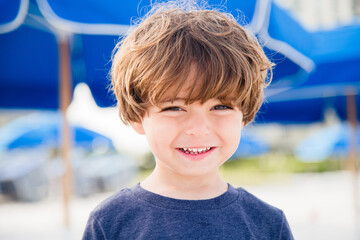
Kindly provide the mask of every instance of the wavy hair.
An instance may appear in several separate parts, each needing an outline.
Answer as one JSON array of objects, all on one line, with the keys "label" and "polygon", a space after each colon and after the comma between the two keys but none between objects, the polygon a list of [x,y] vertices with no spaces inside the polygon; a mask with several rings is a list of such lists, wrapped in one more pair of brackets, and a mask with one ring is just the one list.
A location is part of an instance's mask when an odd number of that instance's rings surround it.
[{"label": "wavy hair", "polygon": [[146,111],[148,104],[157,105],[166,91],[171,87],[175,87],[174,100],[189,74],[191,65],[195,64],[196,68],[193,87],[189,89],[186,105],[196,101],[205,102],[213,97],[225,102],[231,101],[232,106],[237,106],[242,111],[244,124],[248,124],[253,120],[263,101],[263,90],[270,82],[272,78],[272,63],[268,60],[256,38],[237,22],[232,15],[215,10],[202,9],[198,6],[189,4],[184,7],[167,3],[163,3],[153,8],[116,46],[113,53],[111,73],[112,89],[118,101],[120,119],[126,124],[131,121],[140,122]]}]

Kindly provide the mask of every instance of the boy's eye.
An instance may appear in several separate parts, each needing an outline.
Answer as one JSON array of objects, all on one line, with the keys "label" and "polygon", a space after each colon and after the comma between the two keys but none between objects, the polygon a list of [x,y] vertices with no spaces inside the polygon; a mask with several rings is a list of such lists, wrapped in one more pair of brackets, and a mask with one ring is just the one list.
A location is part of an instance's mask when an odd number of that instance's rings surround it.
[{"label": "boy's eye", "polygon": [[224,105],[217,105],[213,107],[212,110],[228,110],[231,109],[229,110],[234,109],[232,107]]},{"label": "boy's eye", "polygon": [[162,109],[163,113],[165,111],[182,111],[183,109],[179,107],[175,106],[171,106],[173,107],[169,107]]}]

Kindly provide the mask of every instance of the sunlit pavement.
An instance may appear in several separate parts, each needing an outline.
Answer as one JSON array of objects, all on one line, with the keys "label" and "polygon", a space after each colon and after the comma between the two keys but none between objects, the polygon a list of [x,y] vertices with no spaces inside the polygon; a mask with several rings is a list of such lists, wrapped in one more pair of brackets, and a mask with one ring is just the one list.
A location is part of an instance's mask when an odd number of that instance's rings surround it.
[{"label": "sunlit pavement", "polygon": [[[347,172],[338,173],[308,174],[293,175],[287,182],[268,183],[263,185],[244,187],[249,191],[267,202],[284,210],[296,239],[321,239],[332,240],[345,239],[349,240],[360,239],[359,232],[360,224],[356,225],[356,220],[353,183],[353,176]],[[85,198],[73,198],[71,206],[71,220],[70,227],[65,228],[63,224],[63,212],[61,199],[43,201],[36,203],[20,203],[8,202],[0,204],[0,240],[18,240],[22,239],[37,240],[41,239],[64,240],[80,239],[90,211],[103,199],[112,193],[107,193]]]},{"label": "sunlit pavement", "polygon": [[294,235],[295,239],[328,239],[348,239],[346,240],[360,239],[360,224],[356,219],[354,195],[354,177],[348,172],[334,173],[308,174],[294,175],[289,183],[275,184],[271,184],[247,188],[252,193],[269,203],[282,209],[285,213]]}]

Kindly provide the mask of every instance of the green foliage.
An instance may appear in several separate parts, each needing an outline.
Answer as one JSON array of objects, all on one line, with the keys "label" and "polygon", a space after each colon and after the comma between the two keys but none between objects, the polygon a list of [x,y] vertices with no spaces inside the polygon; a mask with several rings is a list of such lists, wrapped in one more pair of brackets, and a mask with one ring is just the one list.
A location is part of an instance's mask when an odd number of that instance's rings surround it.
[{"label": "green foliage", "polygon": [[253,158],[231,160],[225,163],[223,167],[225,169],[237,168],[242,171],[255,171],[263,173],[295,173],[316,172],[337,171],[343,169],[343,160],[337,159],[328,159],[324,161],[318,162],[304,162],[300,161],[292,155],[280,154],[273,153],[261,157]]},{"label": "green foliage", "polygon": [[245,184],[249,185],[258,184],[270,181],[286,181],[286,179],[294,173],[320,172],[333,171],[338,171],[344,168],[343,163],[340,159],[330,159],[320,162],[302,162],[292,155],[279,154],[275,153],[271,153],[260,157],[252,158],[231,160],[227,162],[221,167],[220,172],[225,180],[234,184],[241,185]]}]

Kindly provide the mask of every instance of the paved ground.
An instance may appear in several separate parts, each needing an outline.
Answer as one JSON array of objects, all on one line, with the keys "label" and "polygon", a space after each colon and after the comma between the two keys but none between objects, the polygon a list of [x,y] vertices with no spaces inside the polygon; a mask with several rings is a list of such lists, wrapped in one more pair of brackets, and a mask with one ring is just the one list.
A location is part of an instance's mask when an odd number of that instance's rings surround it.
[{"label": "paved ground", "polygon": [[[353,177],[346,172],[338,173],[312,174],[293,175],[286,183],[272,183],[256,186],[244,187],[249,191],[266,201],[284,210],[294,234],[295,239],[304,240],[314,239],[319,240],[345,239],[350,240],[360,239],[360,224],[356,222],[353,182]],[[98,195],[83,199],[79,198],[73,199],[71,207],[71,224],[70,228],[64,228],[62,222],[62,206],[61,199],[54,199],[36,203],[16,203],[10,202],[0,203],[0,240],[18,240],[22,239],[35,240],[47,239],[58,240],[65,240],[80,239],[90,211],[103,199],[107,197],[110,193]]]},{"label": "paved ground", "polygon": [[272,184],[260,186],[248,189],[253,193],[268,202],[284,210],[296,239],[337,240],[342,239],[351,240],[360,239],[360,229],[359,218],[356,217],[354,194],[354,179],[349,173],[344,172],[340,173],[310,174],[293,176],[290,182],[276,185]]}]

